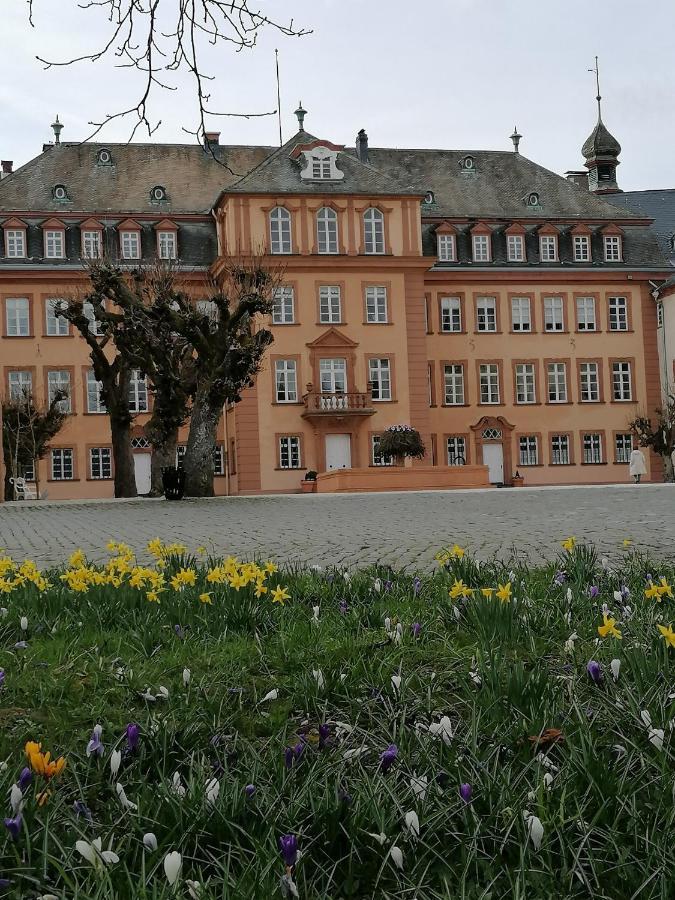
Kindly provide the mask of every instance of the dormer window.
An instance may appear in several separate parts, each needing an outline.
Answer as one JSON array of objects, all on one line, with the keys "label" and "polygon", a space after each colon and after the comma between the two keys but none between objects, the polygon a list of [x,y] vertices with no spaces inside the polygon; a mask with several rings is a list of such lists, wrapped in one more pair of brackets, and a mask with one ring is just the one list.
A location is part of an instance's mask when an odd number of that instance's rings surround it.
[{"label": "dormer window", "polygon": [[541,207],[540,197],[538,193],[533,191],[529,193],[526,197],[526,205],[529,207]]},{"label": "dormer window", "polygon": [[5,256],[9,258],[25,258],[27,245],[26,236],[26,226],[21,220],[17,219],[6,220],[3,226],[5,246]]},{"label": "dormer window", "polygon": [[456,261],[456,238],[454,234],[446,234],[437,234],[437,253],[439,261],[446,262],[452,262]]},{"label": "dormer window", "polygon": [[158,185],[152,188],[151,195],[151,200],[156,203],[166,201],[167,197],[166,189],[162,186]]},{"label": "dormer window", "polygon": [[97,156],[97,165],[106,166],[112,165],[112,156],[111,152],[107,149],[103,148],[98,151]]},{"label": "dormer window", "polygon": [[591,252],[590,235],[573,235],[573,256],[574,262],[591,262]]},{"label": "dormer window", "polygon": [[66,187],[60,184],[54,186],[52,190],[52,196],[54,200],[61,201],[66,201],[69,199]]},{"label": "dormer window", "polygon": [[669,246],[671,251],[675,251],[675,233],[670,236],[669,241]]},{"label": "dormer window", "polygon": [[330,179],[331,175],[331,160],[318,157],[312,157],[312,177],[315,179]]},{"label": "dormer window", "polygon": [[525,246],[524,235],[520,234],[509,234],[507,237],[507,262],[525,262]]},{"label": "dormer window", "polygon": [[540,261],[543,262],[558,262],[558,234],[540,234],[539,239]]},{"label": "dormer window", "polygon": [[604,258],[606,262],[622,262],[622,238],[618,235],[603,235],[604,249]]},{"label": "dormer window", "polygon": [[423,202],[427,205],[431,205],[435,203],[435,196],[433,191],[427,191]]},{"label": "dormer window", "polygon": [[44,252],[45,258],[55,259],[56,258],[63,258],[65,254],[64,230],[55,228],[54,229],[44,229]]},{"label": "dormer window", "polygon": [[470,155],[467,155],[461,159],[460,163],[460,167],[463,171],[467,172],[471,172],[475,171],[475,161],[474,157]]},{"label": "dormer window", "polygon": [[322,145],[312,146],[305,145],[306,149],[296,148],[297,155],[301,155],[303,160],[303,167],[300,174],[301,179],[305,181],[336,181],[344,179],[344,173],[336,167],[339,147]]}]

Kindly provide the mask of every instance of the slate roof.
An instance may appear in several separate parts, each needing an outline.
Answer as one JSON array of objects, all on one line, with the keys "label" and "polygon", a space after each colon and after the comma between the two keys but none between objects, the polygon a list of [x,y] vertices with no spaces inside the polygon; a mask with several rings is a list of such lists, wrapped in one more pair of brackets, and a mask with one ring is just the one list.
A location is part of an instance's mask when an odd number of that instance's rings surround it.
[{"label": "slate roof", "polygon": [[675,251],[671,245],[671,240],[675,232],[675,189],[657,189],[640,191],[626,192],[608,195],[608,201],[617,206],[654,219],[652,227],[656,234],[663,253],[668,257],[670,265],[675,266]]},{"label": "slate roof", "polygon": [[[208,213],[223,188],[237,181],[270,154],[274,148],[262,146],[220,146],[214,149],[219,161],[197,144],[86,144],[65,143],[50,148],[0,181],[0,213],[17,210],[51,210],[56,216],[69,212],[84,212],[93,215],[111,212],[156,214],[163,217],[179,213]],[[166,187],[167,201],[158,204],[151,202],[150,191],[158,185]],[[70,199],[66,202],[53,200],[52,189],[57,184],[65,185]],[[97,165],[97,154],[103,147],[112,153],[113,165]]]}]

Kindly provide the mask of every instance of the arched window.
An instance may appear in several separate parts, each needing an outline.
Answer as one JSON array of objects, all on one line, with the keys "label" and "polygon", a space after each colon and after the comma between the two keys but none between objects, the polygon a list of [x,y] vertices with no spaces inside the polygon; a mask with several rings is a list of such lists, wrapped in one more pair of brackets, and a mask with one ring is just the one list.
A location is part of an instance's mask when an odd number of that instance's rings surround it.
[{"label": "arched window", "polygon": [[332,208],[324,207],[318,211],[316,220],[317,224],[317,241],[318,253],[323,254],[329,254],[338,253],[338,225],[337,214]]},{"label": "arched window", "polygon": [[383,214],[379,209],[373,208],[368,208],[364,214],[364,246],[366,254],[383,254],[385,251],[384,236],[384,218]]},{"label": "arched window", "polygon": [[292,251],[291,232],[291,216],[288,210],[282,207],[275,207],[270,213],[269,217],[270,225],[270,252],[273,254],[290,254]]}]

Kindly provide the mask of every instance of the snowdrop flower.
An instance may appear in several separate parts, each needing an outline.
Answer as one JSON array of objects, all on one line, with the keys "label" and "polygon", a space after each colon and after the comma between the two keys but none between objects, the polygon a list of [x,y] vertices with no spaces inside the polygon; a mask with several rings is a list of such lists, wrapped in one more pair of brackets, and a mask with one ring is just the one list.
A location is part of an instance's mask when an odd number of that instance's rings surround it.
[{"label": "snowdrop flower", "polygon": [[116,785],[116,789],[120,803],[124,809],[132,811],[136,811],[138,809],[138,805],[129,800],[122,785],[118,782]]},{"label": "snowdrop flower", "polygon": [[143,837],[143,844],[145,849],[151,852],[157,851],[158,844],[157,839],[154,833],[148,832]]},{"label": "snowdrop flower", "polygon": [[317,685],[318,689],[322,691],[325,686],[325,680],[322,672],[319,668],[318,670],[312,670],[312,673]]},{"label": "snowdrop flower", "polygon": [[382,584],[380,578],[376,578],[373,585],[374,589],[377,593],[380,593],[382,588]]},{"label": "snowdrop flower", "polygon": [[403,855],[402,851],[399,847],[394,845],[390,849],[389,854],[394,864],[399,870],[403,870]]},{"label": "snowdrop flower", "polygon": [[15,816],[20,813],[23,805],[23,794],[21,789],[18,784],[13,784],[10,793],[10,804],[13,815]]},{"label": "snowdrop flower", "polygon": [[167,688],[163,686],[159,686],[158,693],[155,699],[160,699],[169,700],[169,692]]},{"label": "snowdrop flower", "polygon": [[20,620],[20,627],[23,632],[27,631],[28,627],[28,620],[26,616],[22,616]]},{"label": "snowdrop flower", "polygon": [[378,834],[372,833],[366,833],[371,837],[377,841],[382,847],[388,838],[385,833],[382,832]]},{"label": "snowdrop flower", "polygon": [[426,794],[428,782],[427,776],[417,776],[415,772],[410,780],[410,786],[414,794],[420,801],[424,801]]},{"label": "snowdrop flower", "polygon": [[218,798],[220,790],[220,784],[217,779],[213,778],[206,785],[205,791],[206,793],[207,802],[211,804],[215,804]]},{"label": "snowdrop flower", "polygon": [[649,740],[659,751],[663,749],[664,731],[663,729],[650,728],[648,734]]},{"label": "snowdrop flower", "polygon": [[186,795],[187,791],[185,787],[182,783],[181,778],[179,772],[175,772],[172,778],[171,790],[177,795],[183,799]]},{"label": "snowdrop flower", "polygon": [[260,702],[262,703],[278,699],[279,693],[278,689],[272,689],[264,696]]},{"label": "snowdrop flower", "polygon": [[313,606],[313,621],[318,622],[319,620],[320,610],[320,606],[316,605],[318,606]]},{"label": "snowdrop flower", "polygon": [[165,856],[163,864],[166,877],[170,885],[174,885],[177,880],[182,866],[182,857],[180,853],[176,851],[172,851]]},{"label": "snowdrop flower", "polygon": [[120,862],[117,854],[110,850],[102,850],[102,841],[100,837],[90,843],[83,840],[76,841],[75,846],[76,849],[84,859],[97,869],[103,869],[103,864],[110,865]]},{"label": "snowdrop flower", "polygon": [[438,723],[431,723],[428,730],[434,737],[442,739],[445,744],[449,746],[453,737],[453,733],[451,721],[448,716],[443,716]]},{"label": "snowdrop flower", "polygon": [[400,674],[396,674],[391,676],[391,681],[392,687],[395,693],[397,693],[400,691],[402,679]]},{"label": "snowdrop flower", "polygon": [[620,669],[621,663],[620,659],[616,658],[611,661],[610,666],[614,682],[618,680]]},{"label": "snowdrop flower", "polygon": [[538,851],[542,842],[544,831],[543,826],[539,818],[533,815],[526,810],[523,814],[528,830],[528,835],[533,845],[535,851]]},{"label": "snowdrop flower", "polygon": [[111,753],[110,762],[110,768],[112,777],[116,778],[119,771],[120,766],[121,762],[121,753],[119,750],[115,750]]},{"label": "snowdrop flower", "polygon": [[183,683],[185,687],[189,687],[191,676],[191,670],[187,667],[183,669]]},{"label": "snowdrop flower", "polygon": [[415,811],[408,811],[405,815],[405,825],[408,832],[413,838],[419,837],[420,831],[420,825],[418,816]]}]

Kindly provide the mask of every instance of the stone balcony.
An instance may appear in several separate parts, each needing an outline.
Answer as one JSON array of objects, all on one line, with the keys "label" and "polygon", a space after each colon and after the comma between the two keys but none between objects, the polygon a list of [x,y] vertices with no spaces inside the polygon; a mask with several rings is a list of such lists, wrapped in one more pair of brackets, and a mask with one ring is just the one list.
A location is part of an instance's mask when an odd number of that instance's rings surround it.
[{"label": "stone balcony", "polygon": [[305,408],[302,414],[303,418],[325,418],[329,417],[340,418],[351,416],[372,416],[375,412],[371,398],[371,391],[361,392],[356,391],[340,392],[329,392],[315,391],[312,384],[307,384],[307,392],[302,396]]}]

